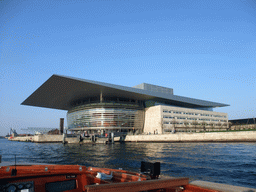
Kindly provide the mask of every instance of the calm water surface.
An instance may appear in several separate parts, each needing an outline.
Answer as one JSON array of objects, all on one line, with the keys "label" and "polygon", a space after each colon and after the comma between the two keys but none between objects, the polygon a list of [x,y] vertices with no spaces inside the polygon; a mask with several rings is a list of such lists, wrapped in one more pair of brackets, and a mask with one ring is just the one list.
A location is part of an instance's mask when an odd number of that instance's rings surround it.
[{"label": "calm water surface", "polygon": [[141,161],[161,162],[161,174],[176,177],[188,177],[192,180],[203,180],[221,183],[224,183],[247,187],[256,188],[256,143],[117,143],[109,145],[98,144],[96,145],[86,144],[82,145],[76,144],[43,144],[20,142],[9,141],[5,139],[0,139],[0,153],[2,156],[2,161],[14,162],[14,156],[10,154],[17,154],[17,162],[62,164],[78,164],[87,166],[91,166],[113,168],[121,168],[133,171],[139,171]]}]

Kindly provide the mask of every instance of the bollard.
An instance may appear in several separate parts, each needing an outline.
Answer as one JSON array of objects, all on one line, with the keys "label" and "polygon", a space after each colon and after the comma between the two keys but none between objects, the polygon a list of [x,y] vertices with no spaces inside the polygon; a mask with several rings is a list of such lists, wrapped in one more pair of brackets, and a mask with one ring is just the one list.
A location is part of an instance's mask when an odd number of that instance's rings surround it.
[{"label": "bollard", "polygon": [[95,142],[96,140],[95,135],[92,135],[92,142]]},{"label": "bollard", "polygon": [[111,132],[111,142],[114,143],[114,132]]},{"label": "bollard", "polygon": [[65,144],[65,138],[66,136],[64,132],[63,135],[63,139],[62,143]]}]

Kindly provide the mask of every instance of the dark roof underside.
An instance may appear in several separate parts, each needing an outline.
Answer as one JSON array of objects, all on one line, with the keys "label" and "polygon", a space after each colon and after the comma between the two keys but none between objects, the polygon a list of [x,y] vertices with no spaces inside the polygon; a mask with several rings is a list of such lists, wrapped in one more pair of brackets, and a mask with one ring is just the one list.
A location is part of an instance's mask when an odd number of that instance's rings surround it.
[{"label": "dark roof underside", "polygon": [[74,102],[80,100],[87,98],[98,96],[102,93],[103,97],[113,97],[126,98],[145,101],[146,100],[154,100],[160,102],[164,102],[168,104],[178,106],[192,108],[210,108],[228,106],[228,105],[219,103],[206,101],[168,94],[147,91],[142,89],[137,89],[135,88],[122,86],[99,82],[57,75],[53,75],[33,93],[24,101],[20,104],[26,105],[49,108],[65,110],[69,110]]},{"label": "dark roof underside", "polygon": [[254,118],[250,118],[246,119],[240,119],[228,120],[235,125],[241,125],[252,124],[256,124],[256,119]]}]

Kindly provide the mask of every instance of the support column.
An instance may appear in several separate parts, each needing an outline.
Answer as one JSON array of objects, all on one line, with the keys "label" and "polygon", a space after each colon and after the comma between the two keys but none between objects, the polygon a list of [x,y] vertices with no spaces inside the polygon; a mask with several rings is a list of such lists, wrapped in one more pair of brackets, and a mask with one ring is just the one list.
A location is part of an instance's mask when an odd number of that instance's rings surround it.
[{"label": "support column", "polygon": [[100,103],[104,102],[103,101],[102,91],[100,94]]},{"label": "support column", "polygon": [[60,118],[60,134],[63,134],[64,126],[64,118]]}]

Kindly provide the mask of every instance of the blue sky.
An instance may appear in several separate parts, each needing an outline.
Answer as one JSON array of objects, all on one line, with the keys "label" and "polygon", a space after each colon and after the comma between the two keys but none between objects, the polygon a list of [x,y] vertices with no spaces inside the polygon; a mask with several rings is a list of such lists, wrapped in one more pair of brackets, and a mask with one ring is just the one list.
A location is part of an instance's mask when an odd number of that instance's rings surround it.
[{"label": "blue sky", "polygon": [[43,1],[35,0],[1,0],[0,5],[0,102],[0,135],[6,135],[11,126],[18,131],[22,128],[33,127],[59,127],[59,118],[66,117],[66,111],[19,105],[53,74],[57,74],[127,86],[133,86],[144,82],[175,89],[173,94],[206,100],[229,104],[229,107],[217,108],[215,111],[228,113],[229,119],[246,118],[256,117],[255,77],[256,67],[256,4],[254,0],[225,0],[221,1],[199,0],[164,0],[160,1],[146,0],[50,0]]}]

